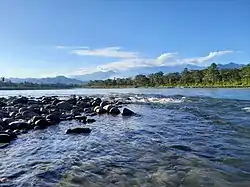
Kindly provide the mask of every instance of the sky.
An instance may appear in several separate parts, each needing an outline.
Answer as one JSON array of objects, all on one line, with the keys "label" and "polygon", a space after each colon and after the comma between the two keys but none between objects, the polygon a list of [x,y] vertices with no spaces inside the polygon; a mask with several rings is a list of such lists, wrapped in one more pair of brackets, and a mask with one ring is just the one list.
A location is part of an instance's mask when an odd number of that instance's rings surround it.
[{"label": "sky", "polygon": [[243,63],[250,63],[250,0],[244,0],[125,0],[0,0],[0,76],[11,77],[43,77],[60,75],[71,76],[101,71],[129,71],[134,68],[149,67],[171,66],[185,64],[205,66],[213,62],[225,64],[230,62]]}]

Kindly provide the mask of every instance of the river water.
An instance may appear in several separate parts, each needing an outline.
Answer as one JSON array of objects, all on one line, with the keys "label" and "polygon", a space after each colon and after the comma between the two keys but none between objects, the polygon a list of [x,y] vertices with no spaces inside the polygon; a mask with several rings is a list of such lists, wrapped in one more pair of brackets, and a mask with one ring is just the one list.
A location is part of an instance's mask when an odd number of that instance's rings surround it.
[{"label": "river water", "polygon": [[0,91],[0,96],[24,95],[28,96],[55,95],[65,96],[72,95],[98,95],[103,97],[114,96],[122,98],[130,98],[133,103],[126,106],[140,115],[125,118],[121,116],[116,117],[105,115],[95,116],[96,122],[88,125],[93,131],[88,135],[66,135],[65,130],[70,127],[80,125],[76,121],[64,122],[40,131],[34,131],[21,135],[7,147],[0,150],[0,178],[7,178],[6,182],[0,184],[0,186],[20,186],[24,187],[35,186],[45,187],[49,186],[90,187],[159,187],[246,187],[250,187],[250,89],[73,89],[75,90],[17,91]]}]

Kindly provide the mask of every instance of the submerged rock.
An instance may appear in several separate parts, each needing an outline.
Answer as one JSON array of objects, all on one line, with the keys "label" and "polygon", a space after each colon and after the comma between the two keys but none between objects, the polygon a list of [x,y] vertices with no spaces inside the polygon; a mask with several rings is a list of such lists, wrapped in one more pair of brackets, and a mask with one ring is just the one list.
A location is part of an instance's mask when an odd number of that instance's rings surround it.
[{"label": "submerged rock", "polygon": [[52,122],[53,123],[59,123],[60,121],[60,116],[55,114],[50,114],[46,116],[46,119]]},{"label": "submerged rock", "polygon": [[109,113],[113,115],[119,115],[121,113],[119,109],[116,107],[114,107],[110,109]]},{"label": "submerged rock", "polygon": [[76,127],[78,128],[68,129],[66,132],[66,134],[75,134],[86,133],[90,133],[91,131],[91,129],[90,128],[86,128]]},{"label": "submerged rock", "polygon": [[86,123],[87,122],[88,123],[92,123],[96,121],[95,119],[89,119],[91,118],[87,119]]},{"label": "submerged rock", "polygon": [[10,129],[14,130],[17,129],[21,130],[24,129],[29,129],[30,128],[30,124],[26,123],[28,122],[23,121],[19,120],[21,121],[16,121],[12,122],[8,125]]},{"label": "submerged rock", "polygon": [[85,116],[75,116],[75,119],[79,120],[86,121],[87,117]]},{"label": "submerged rock", "polygon": [[124,108],[122,112],[122,115],[125,116],[131,116],[135,114],[134,112],[129,109],[125,108]]},{"label": "submerged rock", "polygon": [[56,104],[57,108],[65,110],[71,110],[73,108],[71,104],[65,101],[61,101],[63,102],[60,102]]},{"label": "submerged rock", "polygon": [[38,127],[39,129],[43,129],[51,125],[52,125],[52,123],[45,119],[39,119],[39,120],[35,122],[35,126],[37,126],[36,130]]},{"label": "submerged rock", "polygon": [[0,133],[0,143],[8,143],[13,139],[10,135],[6,133],[7,134]]}]

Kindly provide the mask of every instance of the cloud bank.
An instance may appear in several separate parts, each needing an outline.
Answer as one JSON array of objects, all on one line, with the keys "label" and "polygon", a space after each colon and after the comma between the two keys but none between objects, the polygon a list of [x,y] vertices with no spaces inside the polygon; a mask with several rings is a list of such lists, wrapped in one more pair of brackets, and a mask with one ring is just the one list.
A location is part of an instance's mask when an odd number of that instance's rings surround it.
[{"label": "cloud bank", "polygon": [[133,68],[148,67],[172,66],[185,64],[200,65],[200,66],[205,65],[220,56],[235,52],[232,50],[225,50],[210,52],[204,56],[188,58],[181,58],[177,52],[172,52],[164,53],[154,58],[142,58],[138,52],[128,51],[123,50],[123,48],[119,47],[109,47],[105,48],[93,49],[84,46],[74,47],[60,46],[56,46],[57,49],[67,49],[69,53],[73,55],[84,56],[102,57],[111,59],[115,58],[116,60],[99,66],[95,68],[88,69],[84,68],[79,69],[71,74],[84,74],[97,71],[123,71],[128,70]]}]

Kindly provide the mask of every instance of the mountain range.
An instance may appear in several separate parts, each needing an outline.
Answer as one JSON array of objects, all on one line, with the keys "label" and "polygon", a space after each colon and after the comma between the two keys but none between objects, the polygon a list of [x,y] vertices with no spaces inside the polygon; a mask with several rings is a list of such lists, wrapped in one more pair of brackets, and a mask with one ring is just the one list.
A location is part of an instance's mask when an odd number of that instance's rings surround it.
[{"label": "mountain range", "polygon": [[[99,71],[92,73],[80,75],[76,75],[71,77],[60,76],[43,78],[8,78],[10,81],[15,83],[28,82],[40,84],[84,84],[91,80],[100,80],[117,77],[133,77],[137,75],[138,74],[144,74],[149,75],[147,74],[155,73],[161,71],[164,73],[179,72],[183,71],[184,68],[188,68],[190,70],[199,70],[207,68],[204,66],[199,66],[188,64],[184,65],[166,66],[154,67],[150,67],[136,68],[125,71],[120,71],[118,72],[110,70],[111,71]],[[245,65],[231,62],[227,64],[219,64],[217,65],[219,69],[238,69],[243,67]]]}]

